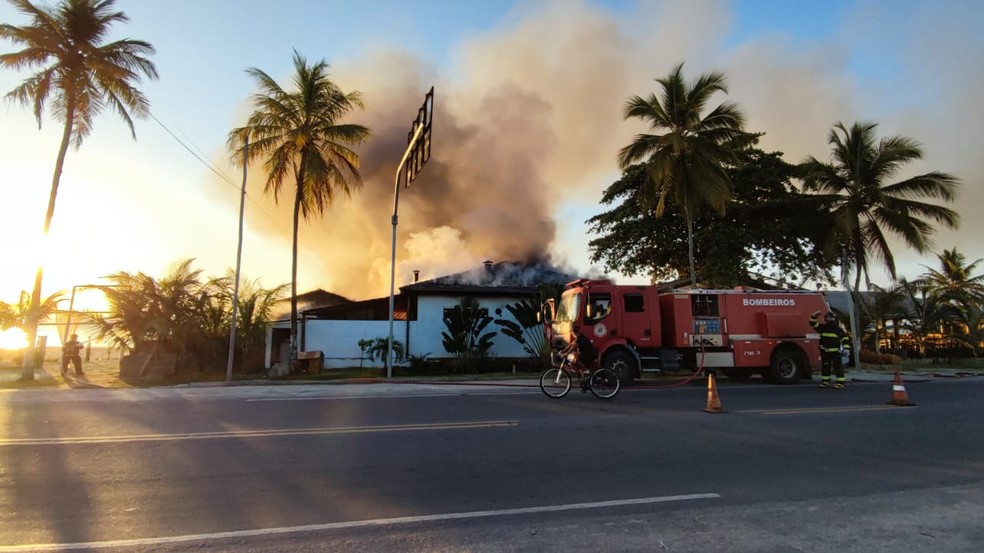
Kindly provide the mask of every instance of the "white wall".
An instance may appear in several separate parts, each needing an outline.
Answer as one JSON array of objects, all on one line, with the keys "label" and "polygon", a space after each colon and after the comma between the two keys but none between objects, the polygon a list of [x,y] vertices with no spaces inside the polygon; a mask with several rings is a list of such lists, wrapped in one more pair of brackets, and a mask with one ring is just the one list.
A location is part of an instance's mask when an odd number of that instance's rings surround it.
[{"label": "white wall", "polygon": [[[374,367],[384,368],[385,364],[362,359],[362,353],[358,346],[359,339],[371,339],[388,336],[388,321],[307,320],[305,334],[305,351],[321,350],[325,356],[324,368]],[[419,298],[417,320],[411,321],[408,353],[415,355],[429,354],[428,359],[451,358],[442,345],[442,332],[446,330],[443,320],[444,309],[456,306],[460,301],[459,296],[424,296]],[[519,343],[501,333],[501,328],[493,322],[485,328],[485,332],[496,332],[490,352],[490,356],[502,358],[524,358],[526,354]],[[518,298],[498,297],[494,298],[477,298],[481,307],[487,308],[492,319],[503,318],[514,320],[511,313],[504,307],[518,302]],[[289,328],[289,322],[279,322],[267,328],[267,348],[266,365],[268,369],[271,364],[272,328]],[[407,345],[406,321],[394,321],[393,335],[395,340]]]},{"label": "white wall", "polygon": [[[374,363],[364,358],[358,343],[360,339],[372,339],[389,336],[389,321],[308,320],[304,323],[305,351],[321,350],[325,356],[324,369],[362,367],[385,368],[385,364],[378,361]],[[272,324],[267,331],[267,350],[266,365],[268,369],[271,364],[272,328],[289,328],[289,322]],[[397,320],[393,325],[394,340],[406,344],[406,322]]]},{"label": "white wall", "polygon": [[[305,351],[320,350],[325,354],[324,368],[369,367],[384,368],[385,364],[378,361],[374,363],[364,358],[362,352],[358,345],[359,340],[385,337],[389,336],[389,321],[347,321],[325,320],[308,320],[306,324]],[[405,344],[406,321],[394,321],[393,328],[394,340]]]},{"label": "white wall", "polygon": [[[441,333],[446,330],[443,320],[444,308],[452,308],[460,303],[460,298],[456,296],[424,296],[419,298],[417,320],[411,322],[410,339],[410,352],[416,355],[430,354],[428,358],[447,358],[452,357],[443,347]],[[493,346],[489,353],[495,357],[527,357],[521,345],[511,338],[502,334],[500,327],[493,322],[485,328],[485,332],[493,331],[497,333],[493,340]],[[518,298],[501,297],[503,298],[477,298],[480,306],[488,309],[489,314],[493,319],[502,318],[515,320],[505,306],[518,302]],[[496,309],[501,309],[501,314],[496,313]]]}]

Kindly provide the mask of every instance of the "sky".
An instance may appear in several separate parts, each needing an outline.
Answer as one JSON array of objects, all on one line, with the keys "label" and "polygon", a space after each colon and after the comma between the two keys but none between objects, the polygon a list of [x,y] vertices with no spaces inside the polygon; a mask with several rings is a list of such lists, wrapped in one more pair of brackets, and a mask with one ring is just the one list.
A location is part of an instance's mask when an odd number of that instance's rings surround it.
[{"label": "sky", "polygon": [[[45,264],[44,295],[104,281],[104,276],[124,270],[161,277],[177,262],[191,258],[205,276],[223,276],[236,264],[242,170],[232,163],[225,143],[230,130],[245,123],[256,87],[244,70],[257,67],[287,86],[295,50],[310,61],[327,60],[332,77],[345,91],[361,90],[366,104],[347,119],[370,127],[374,137],[359,149],[364,186],[350,198],[341,197],[320,217],[301,225],[298,290],[325,289],[357,301],[389,294],[394,173],[412,121],[430,86],[435,88],[432,158],[412,186],[400,192],[396,285],[411,283],[413,269],[424,279],[473,268],[485,260],[508,262],[542,257],[577,274],[602,275],[605,269],[589,262],[587,219],[607,209],[599,203],[603,190],[619,177],[615,153],[646,127],[621,115],[626,99],[658,90],[654,81],[682,62],[687,77],[715,70],[727,74],[728,93],[713,100],[737,102],[746,114],[747,130],[765,133],[759,145],[795,164],[810,156],[829,160],[828,134],[836,122],[875,121],[880,136],[904,135],[920,142],[925,158],[907,166],[898,179],[938,169],[958,176],[962,183],[954,207],[962,215],[959,229],[938,231],[932,252],[921,254],[894,242],[899,276],[914,277],[937,263],[933,252],[956,247],[971,261],[984,257],[984,193],[981,188],[984,108],[977,98],[984,85],[983,2],[966,0],[689,1],[575,0],[349,0],[117,0],[116,5],[131,21],[114,27],[111,39],[132,38],[151,42],[160,79],[138,84],[150,101],[153,118],[135,121],[136,141],[116,114],[104,112],[80,149],[68,152],[48,241],[42,243],[41,232],[62,126],[46,113],[40,130],[29,108],[2,102],[0,113],[0,300],[15,301],[21,290],[30,290],[39,260]],[[264,195],[262,167],[248,168],[241,275],[270,287],[290,282],[290,204]],[[29,21],[4,0],[0,0],[0,21],[21,26]],[[0,70],[0,94],[14,89],[28,74]],[[0,53],[20,49],[0,39]],[[873,280],[884,285],[891,280],[879,270]],[[86,308],[85,292],[80,287],[77,306]],[[620,283],[641,281],[616,275]]]}]

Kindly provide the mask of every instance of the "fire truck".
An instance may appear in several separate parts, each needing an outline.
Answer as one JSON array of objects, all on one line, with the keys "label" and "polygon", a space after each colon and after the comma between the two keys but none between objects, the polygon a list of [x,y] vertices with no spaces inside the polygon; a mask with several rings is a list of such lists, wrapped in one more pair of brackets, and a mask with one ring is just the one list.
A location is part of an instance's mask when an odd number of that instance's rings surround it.
[{"label": "fire truck", "polygon": [[655,286],[617,285],[608,280],[580,279],[567,284],[558,303],[551,299],[543,304],[542,313],[547,340],[555,350],[566,346],[575,328],[590,340],[597,351],[600,365],[613,369],[625,385],[648,371],[715,369],[732,379],[743,380],[759,374],[776,383],[788,384],[809,376],[820,365],[819,336],[808,322],[814,312],[828,312],[829,308],[822,293],[807,291],[716,290],[696,289],[661,291]]}]

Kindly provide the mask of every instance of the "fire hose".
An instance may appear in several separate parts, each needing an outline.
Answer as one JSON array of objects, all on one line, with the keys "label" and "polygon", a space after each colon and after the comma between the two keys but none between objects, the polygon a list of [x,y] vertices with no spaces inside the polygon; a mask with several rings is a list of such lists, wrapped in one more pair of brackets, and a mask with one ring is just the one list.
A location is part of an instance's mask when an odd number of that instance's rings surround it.
[{"label": "fire hose", "polygon": [[708,342],[706,339],[701,339],[699,344],[700,348],[700,361],[696,371],[691,375],[679,382],[663,385],[646,386],[645,389],[670,389],[686,385],[693,381],[694,379],[704,371],[705,350],[704,349]]}]

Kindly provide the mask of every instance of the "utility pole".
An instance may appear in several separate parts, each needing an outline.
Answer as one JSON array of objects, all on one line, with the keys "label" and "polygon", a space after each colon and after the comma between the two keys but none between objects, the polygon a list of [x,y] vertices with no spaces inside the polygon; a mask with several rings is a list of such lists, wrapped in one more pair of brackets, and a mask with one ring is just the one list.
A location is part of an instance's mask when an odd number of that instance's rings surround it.
[{"label": "utility pole", "polygon": [[248,162],[248,152],[249,142],[247,136],[244,141],[243,156],[243,174],[240,203],[239,217],[238,240],[233,298],[231,307],[232,311],[231,316],[231,324],[227,365],[226,382],[231,382],[235,355],[235,344],[238,309],[238,299],[240,278],[241,260],[243,241],[244,208],[246,193],[246,189]]},{"label": "utility pole", "polygon": [[[406,173],[405,186],[409,187],[423,166],[430,159],[434,87],[432,86],[426,95],[424,102],[419,109],[408,136],[408,145],[396,170],[394,184],[394,207],[391,220],[392,230],[391,269],[389,307],[389,331],[387,344],[386,361],[387,378],[392,378],[392,350],[395,304],[395,274],[399,187],[401,174],[406,166]],[[405,324],[409,324],[408,316]]]}]

